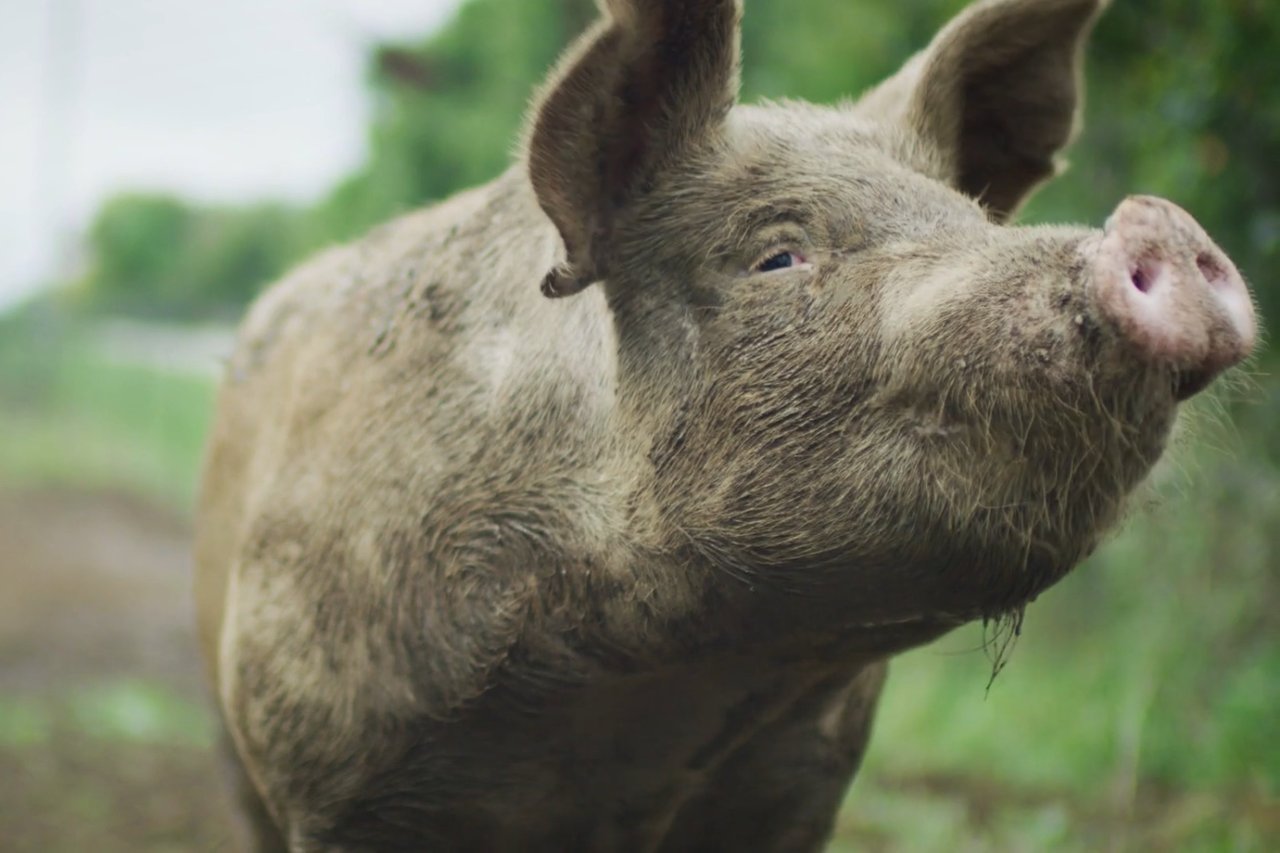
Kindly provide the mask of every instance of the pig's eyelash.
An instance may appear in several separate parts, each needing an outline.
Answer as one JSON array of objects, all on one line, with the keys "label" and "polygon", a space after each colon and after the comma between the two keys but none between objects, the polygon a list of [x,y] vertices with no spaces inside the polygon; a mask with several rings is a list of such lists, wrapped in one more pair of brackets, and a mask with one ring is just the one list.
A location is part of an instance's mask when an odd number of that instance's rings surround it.
[{"label": "pig's eyelash", "polygon": [[783,233],[775,233],[772,240],[760,245],[767,246],[767,250],[759,253],[745,270],[747,275],[757,275],[801,269],[810,269],[815,259],[815,248],[803,232],[796,233],[791,229],[778,229]]},{"label": "pig's eyelash", "polygon": [[799,269],[806,269],[812,266],[807,256],[796,250],[783,248],[769,253],[752,265],[751,272],[755,274],[764,274]]}]

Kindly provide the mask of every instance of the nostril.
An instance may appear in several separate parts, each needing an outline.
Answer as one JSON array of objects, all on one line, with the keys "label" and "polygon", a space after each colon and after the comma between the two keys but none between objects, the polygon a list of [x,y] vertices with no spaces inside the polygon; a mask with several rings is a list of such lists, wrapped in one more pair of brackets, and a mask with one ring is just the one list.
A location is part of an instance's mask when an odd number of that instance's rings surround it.
[{"label": "nostril", "polygon": [[1211,284],[1220,287],[1227,281],[1228,275],[1221,263],[1212,255],[1205,251],[1197,255],[1196,262],[1198,268],[1205,279]]},{"label": "nostril", "polygon": [[1152,282],[1152,278],[1148,270],[1143,267],[1139,266],[1132,271],[1130,276],[1133,286],[1139,291],[1145,293],[1149,292]]}]

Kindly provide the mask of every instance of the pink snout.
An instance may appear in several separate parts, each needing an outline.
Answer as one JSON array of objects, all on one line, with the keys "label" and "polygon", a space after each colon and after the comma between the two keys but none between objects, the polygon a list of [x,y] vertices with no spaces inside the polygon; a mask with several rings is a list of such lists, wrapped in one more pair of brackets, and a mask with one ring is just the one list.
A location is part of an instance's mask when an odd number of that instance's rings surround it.
[{"label": "pink snout", "polygon": [[1247,287],[1233,263],[1189,214],[1166,199],[1137,195],[1125,200],[1108,220],[1092,263],[1092,297],[1103,318],[1111,324],[1137,357],[1152,366],[1168,366],[1179,374],[1179,397],[1189,396],[1204,388],[1216,375],[1246,358],[1255,344],[1257,329],[1253,305]]}]

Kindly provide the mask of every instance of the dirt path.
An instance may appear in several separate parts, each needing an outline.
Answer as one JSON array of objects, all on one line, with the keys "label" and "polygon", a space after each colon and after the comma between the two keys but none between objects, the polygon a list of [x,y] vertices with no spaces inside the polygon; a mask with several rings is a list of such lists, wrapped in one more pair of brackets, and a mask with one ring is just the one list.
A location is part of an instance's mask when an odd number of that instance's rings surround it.
[{"label": "dirt path", "polygon": [[0,691],[53,689],[71,679],[127,675],[160,678],[190,694],[199,689],[200,673],[191,634],[189,536],[183,523],[120,496],[49,494],[0,496],[0,581],[6,593],[0,600]]},{"label": "dirt path", "polygon": [[119,496],[46,493],[0,496],[0,743],[0,849],[18,851],[228,850],[219,781],[209,747],[211,730],[191,628],[189,535],[181,521]]}]

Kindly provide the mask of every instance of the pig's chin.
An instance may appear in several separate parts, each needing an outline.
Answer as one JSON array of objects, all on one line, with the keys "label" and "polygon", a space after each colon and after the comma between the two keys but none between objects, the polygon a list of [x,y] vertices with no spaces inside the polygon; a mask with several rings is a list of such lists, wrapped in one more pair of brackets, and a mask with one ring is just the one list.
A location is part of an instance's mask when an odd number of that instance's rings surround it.
[{"label": "pig's chin", "polygon": [[934,523],[942,530],[966,530],[957,560],[968,565],[969,577],[956,583],[953,600],[966,602],[965,613],[991,617],[1020,608],[1056,582],[1090,554],[1123,517],[1128,502],[1163,453],[1176,413],[1168,378],[1130,384],[1129,393],[1100,406],[1096,394],[1090,401],[1096,410],[1079,402],[1020,421],[1031,428],[1006,432],[1003,439],[986,434],[953,456],[948,471],[935,481],[934,505],[944,508]]}]

